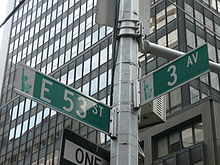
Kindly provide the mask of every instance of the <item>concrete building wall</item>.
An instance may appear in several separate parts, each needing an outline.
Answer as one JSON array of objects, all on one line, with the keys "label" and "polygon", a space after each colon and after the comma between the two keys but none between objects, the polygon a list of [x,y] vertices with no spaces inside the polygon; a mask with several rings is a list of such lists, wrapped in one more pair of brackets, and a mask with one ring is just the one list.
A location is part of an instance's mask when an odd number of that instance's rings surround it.
[{"label": "concrete building wall", "polygon": [[219,135],[220,137],[220,120],[219,122],[220,114],[219,110],[220,108],[220,103],[216,101],[209,98],[206,98],[206,99],[199,102],[195,104],[189,106],[185,108],[181,111],[171,116],[167,119],[166,123],[161,124],[148,128],[146,128],[140,131],[140,140],[145,142],[144,143],[144,150],[146,155],[145,160],[145,164],[148,165],[152,164],[153,160],[153,153],[155,153],[155,150],[154,137],[169,130],[171,130],[175,128],[177,129],[184,123],[189,122],[194,119],[197,118],[201,117],[202,123],[203,123],[204,141],[203,140],[204,148],[204,164],[211,165],[217,165],[219,164],[220,144]]}]

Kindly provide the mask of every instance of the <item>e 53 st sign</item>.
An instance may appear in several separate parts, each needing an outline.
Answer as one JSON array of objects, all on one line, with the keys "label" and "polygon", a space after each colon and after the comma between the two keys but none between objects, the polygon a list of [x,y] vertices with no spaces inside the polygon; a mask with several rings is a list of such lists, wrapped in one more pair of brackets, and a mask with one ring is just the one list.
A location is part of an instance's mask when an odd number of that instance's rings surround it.
[{"label": "e 53 st sign", "polygon": [[209,63],[207,45],[204,45],[190,52],[185,55],[178,58],[176,60],[172,61],[165,66],[161,68],[160,68],[153,72],[142,78],[140,82],[141,88],[141,105],[145,104],[149,102],[155,98],[168,92],[182,85],[187,82],[191,81],[191,80],[196,78],[209,71]]},{"label": "e 53 st sign", "polygon": [[104,104],[99,101],[87,96],[86,96],[70,87],[61,83],[56,80],[45,75],[25,65],[18,65],[18,67],[16,75],[15,92],[25,96],[29,97],[34,100],[68,116],[86,124],[102,131],[102,132],[109,133],[110,107]]}]

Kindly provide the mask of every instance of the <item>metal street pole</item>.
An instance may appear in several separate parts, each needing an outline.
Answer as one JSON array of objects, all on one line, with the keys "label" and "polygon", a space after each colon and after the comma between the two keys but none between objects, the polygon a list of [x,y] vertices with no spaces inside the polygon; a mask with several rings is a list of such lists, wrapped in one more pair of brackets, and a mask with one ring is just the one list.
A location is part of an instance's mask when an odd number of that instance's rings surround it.
[{"label": "metal street pole", "polygon": [[138,44],[137,40],[138,34],[138,25],[139,15],[138,17],[139,9],[139,0],[120,0],[118,28],[119,28],[118,41],[117,40],[119,47],[117,57],[117,61],[115,67],[114,85],[113,102],[113,107],[116,112],[116,124],[117,129],[116,134],[117,134],[116,138],[113,138],[111,144],[111,165],[138,165],[138,112],[134,110],[133,89],[133,82],[138,79]]}]

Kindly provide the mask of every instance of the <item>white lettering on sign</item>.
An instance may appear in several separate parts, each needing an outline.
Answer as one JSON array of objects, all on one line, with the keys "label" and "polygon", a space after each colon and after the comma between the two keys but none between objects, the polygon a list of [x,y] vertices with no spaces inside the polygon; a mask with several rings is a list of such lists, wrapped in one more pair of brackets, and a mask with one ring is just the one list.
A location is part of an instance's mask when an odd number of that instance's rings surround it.
[{"label": "white lettering on sign", "polygon": [[51,103],[51,100],[45,97],[45,92],[48,92],[49,94],[49,90],[50,89],[46,88],[46,84],[50,85],[51,86],[54,84],[52,82],[47,80],[43,78],[42,81],[41,91],[40,98],[41,99],[49,103]]},{"label": "white lettering on sign", "polygon": [[168,69],[167,72],[168,72],[172,71],[170,75],[170,77],[173,77],[173,81],[169,81],[167,82],[168,86],[173,86],[177,81],[176,67],[175,65],[171,65]]},{"label": "white lettering on sign", "polygon": [[90,154],[81,148],[77,148],[75,154],[75,158],[77,163],[82,164],[84,163],[86,165],[101,165],[100,162],[101,164],[101,159],[91,154]]},{"label": "white lettering on sign", "polygon": [[93,105],[94,110],[93,108],[93,114],[97,115],[99,111],[99,116],[102,117],[102,115],[103,107],[102,107],[98,105]]},{"label": "white lettering on sign", "polygon": [[69,102],[69,107],[65,107],[65,105],[63,108],[65,111],[70,112],[73,110],[74,105],[73,100],[68,96],[71,95],[69,96],[74,96],[74,93],[70,91],[65,89],[64,94],[64,100],[68,102]]},{"label": "white lettering on sign", "polygon": [[198,57],[198,52],[194,53],[196,54],[192,54],[192,58],[191,56],[188,57],[187,68],[191,65],[195,65],[193,64],[197,63]]},{"label": "white lettering on sign", "polygon": [[86,118],[87,115],[86,110],[87,103],[85,99],[83,97],[79,97],[78,100],[83,102],[83,103],[80,107],[81,109],[80,110],[76,110],[76,114],[81,118]]},{"label": "white lettering on sign", "polygon": [[105,160],[97,155],[87,150],[72,142],[66,139],[65,141],[64,156],[65,159],[75,164],[86,165],[108,165],[109,163]]}]

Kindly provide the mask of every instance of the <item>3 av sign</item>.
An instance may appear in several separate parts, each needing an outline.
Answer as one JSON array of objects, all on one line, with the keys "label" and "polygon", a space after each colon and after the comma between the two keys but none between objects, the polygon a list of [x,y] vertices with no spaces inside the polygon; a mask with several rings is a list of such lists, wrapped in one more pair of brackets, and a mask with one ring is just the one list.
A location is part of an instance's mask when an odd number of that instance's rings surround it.
[{"label": "3 av sign", "polygon": [[109,133],[110,107],[104,104],[99,101],[92,98],[84,95],[80,92],[68,86],[61,83],[56,80],[33,69],[25,65],[18,65],[16,76],[15,91],[20,94],[29,97],[34,100],[51,108],[68,116],[86,124],[102,131],[102,132]]},{"label": "3 av sign", "polygon": [[209,71],[209,63],[207,45],[204,45],[171,62],[165,66],[151,73],[144,77],[140,80],[141,88],[141,105],[145,104],[149,102],[155,98],[168,92],[178,87],[191,80],[196,78]]}]

